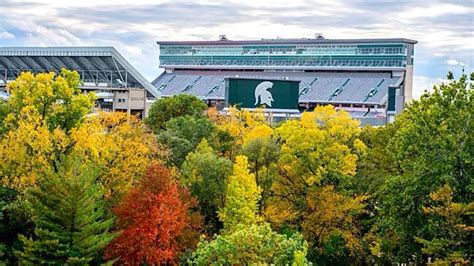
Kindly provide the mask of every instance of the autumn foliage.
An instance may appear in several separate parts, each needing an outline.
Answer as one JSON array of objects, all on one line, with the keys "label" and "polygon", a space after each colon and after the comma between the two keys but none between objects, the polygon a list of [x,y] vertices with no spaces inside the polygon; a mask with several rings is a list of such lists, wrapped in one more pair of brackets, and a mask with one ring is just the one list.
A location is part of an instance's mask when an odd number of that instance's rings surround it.
[{"label": "autumn foliage", "polygon": [[85,264],[152,265],[172,264],[209,265],[353,265],[471,265],[473,261],[474,205],[473,189],[474,165],[474,72],[469,82],[464,74],[457,82],[453,78],[409,104],[393,123],[379,127],[362,126],[346,112],[329,105],[316,107],[314,111],[302,113],[299,118],[273,123],[263,109],[249,111],[230,108],[226,112],[210,109],[199,99],[189,95],[157,100],[145,123],[137,117],[118,112],[90,113],[96,96],[81,93],[79,73],[65,70],[59,74],[22,74],[8,86],[11,96],[7,102],[0,101],[0,265],[44,264],[59,265]]},{"label": "autumn foliage", "polygon": [[158,164],[153,164],[149,168],[137,187],[131,190],[114,210],[121,233],[107,248],[104,258],[111,259],[118,259],[119,264],[136,265],[144,263],[151,265],[156,265],[164,263],[176,262],[181,246],[178,240],[185,230],[190,217],[188,213],[189,208],[195,203],[189,199],[186,191],[180,190],[177,184],[172,178],[170,170]]}]

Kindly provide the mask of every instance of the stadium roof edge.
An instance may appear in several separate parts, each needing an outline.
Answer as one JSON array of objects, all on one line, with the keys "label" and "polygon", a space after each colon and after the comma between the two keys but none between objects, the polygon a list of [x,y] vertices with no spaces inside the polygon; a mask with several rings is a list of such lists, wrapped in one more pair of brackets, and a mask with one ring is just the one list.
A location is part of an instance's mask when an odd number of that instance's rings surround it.
[{"label": "stadium roof edge", "polygon": [[418,41],[410,39],[402,38],[387,38],[359,39],[317,39],[303,38],[301,39],[272,39],[250,40],[227,40],[205,41],[157,41],[157,45],[234,45],[257,44],[319,44],[342,43],[387,43],[400,42],[414,44],[418,43]]},{"label": "stadium roof edge", "polygon": [[[158,98],[161,96],[160,92],[146,79],[121,55],[115,47],[111,46],[49,46],[45,47],[35,46],[30,47],[28,46],[0,46],[0,56],[4,55],[17,56],[29,56],[28,52],[35,52],[35,56],[39,52],[54,52],[47,55],[59,56],[69,56],[64,52],[81,52],[80,56],[97,56],[96,52],[106,53],[99,56],[111,56],[131,74],[132,74],[141,85],[154,96]],[[55,52],[59,53],[56,55],[54,53]]]},{"label": "stadium roof edge", "polygon": [[0,46],[0,51],[19,51],[17,52],[23,51],[21,52],[28,51],[36,51],[34,52],[41,51],[79,51],[83,50],[87,52],[92,50],[99,51],[108,51],[117,50],[112,46]]}]

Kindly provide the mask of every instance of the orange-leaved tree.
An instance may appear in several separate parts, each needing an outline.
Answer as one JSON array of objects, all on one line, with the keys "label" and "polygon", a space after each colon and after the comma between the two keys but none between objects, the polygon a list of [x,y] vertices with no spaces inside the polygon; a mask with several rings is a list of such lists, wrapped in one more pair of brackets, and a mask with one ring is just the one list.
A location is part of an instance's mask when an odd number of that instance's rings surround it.
[{"label": "orange-leaved tree", "polygon": [[118,206],[113,209],[117,219],[118,228],[122,230],[119,236],[112,241],[107,248],[105,254],[105,259],[117,259],[118,264],[135,265],[145,264],[156,265],[177,262],[179,251],[191,243],[196,242],[189,239],[190,228],[197,228],[190,222],[197,220],[189,213],[189,209],[196,205],[185,190],[181,190],[173,179],[170,170],[161,165],[153,164],[147,170],[137,187],[129,191]]}]

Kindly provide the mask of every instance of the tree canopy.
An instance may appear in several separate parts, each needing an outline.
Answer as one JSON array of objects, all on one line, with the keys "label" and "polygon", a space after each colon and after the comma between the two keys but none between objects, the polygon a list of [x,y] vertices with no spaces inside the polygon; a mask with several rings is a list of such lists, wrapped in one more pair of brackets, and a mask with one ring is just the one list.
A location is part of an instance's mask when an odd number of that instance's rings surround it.
[{"label": "tree canopy", "polygon": [[79,88],[80,80],[78,72],[62,69],[61,73],[57,76],[54,72],[34,75],[29,72],[24,72],[14,81],[8,85],[11,96],[7,103],[8,109],[8,114],[2,122],[9,129],[15,128],[21,120],[20,116],[25,112],[33,113],[38,116],[38,120],[44,121],[49,131],[58,128],[68,131],[80,124],[84,117],[91,109],[95,98],[94,94],[83,94]]},{"label": "tree canopy", "polygon": [[156,101],[149,109],[148,116],[145,121],[148,126],[156,133],[166,128],[165,127],[165,123],[173,118],[175,118],[186,115],[198,118],[204,116],[204,112],[207,108],[207,105],[202,101],[194,96],[187,94],[181,94],[167,98],[164,98]]},{"label": "tree canopy", "polygon": [[299,233],[290,237],[276,233],[270,227],[268,223],[263,225],[252,225],[248,227],[240,225],[230,234],[220,235],[210,242],[204,240],[199,243],[196,251],[189,262],[194,265],[231,265],[254,264],[294,265],[307,265],[306,258],[307,244]]},{"label": "tree canopy", "polygon": [[248,171],[248,159],[244,156],[237,156],[232,173],[227,180],[225,205],[219,212],[219,219],[223,222],[225,230],[233,230],[238,224],[248,225],[255,224],[259,219],[257,213],[258,203],[260,196],[260,189],[256,183],[255,176]]},{"label": "tree canopy", "polygon": [[184,161],[187,154],[195,149],[202,139],[210,139],[214,128],[213,124],[205,118],[197,118],[190,116],[179,116],[181,117],[174,118],[165,123],[165,130],[158,134],[158,140],[170,149],[170,154],[168,160],[169,165],[180,167]]},{"label": "tree canopy", "polygon": [[[467,80],[467,75],[462,75],[459,80],[450,79],[449,83],[434,87],[433,91],[425,94],[418,100],[411,103],[395,121],[395,131],[389,140],[387,148],[396,166],[391,175],[382,188],[383,197],[379,200],[381,210],[379,222],[382,232],[387,235],[389,231],[396,236],[401,244],[396,251],[389,250],[402,262],[414,257],[421,261],[422,256],[422,245],[414,238],[428,239],[433,238],[437,233],[430,225],[431,217],[423,212],[423,207],[430,203],[430,194],[447,185],[453,189],[453,200],[461,203],[470,204],[473,200],[473,179],[474,173],[473,160],[474,154],[473,129],[474,106],[473,99],[474,95],[473,84]],[[472,253],[472,247],[464,246],[460,248],[468,254]]]},{"label": "tree canopy", "polygon": [[103,112],[94,109],[94,94],[81,94],[78,72],[64,70],[59,74],[21,74],[16,81],[7,84],[12,97],[0,107],[0,264],[82,264],[176,264],[217,265],[256,264],[295,265],[390,265],[394,264],[433,265],[472,265],[474,166],[473,117],[474,75],[462,75],[457,81],[451,73],[448,80],[407,105],[393,123],[378,127],[362,126],[346,112],[327,105],[275,124],[263,109],[248,111],[231,107],[224,112],[210,107],[195,97],[184,95],[156,100],[145,123],[137,117],[118,112]]},{"label": "tree canopy", "polygon": [[182,185],[189,188],[191,195],[197,199],[200,213],[204,216],[206,226],[206,230],[210,233],[217,233],[222,227],[222,223],[219,221],[217,213],[219,209],[223,208],[226,201],[226,178],[232,173],[232,162],[228,159],[220,157],[218,155],[204,138],[194,151],[188,154],[185,161],[182,166],[181,173],[179,178]]},{"label": "tree canopy", "polygon": [[16,252],[21,263],[36,264],[87,264],[94,260],[97,256],[114,237],[110,230],[113,224],[113,219],[106,217],[105,213],[102,188],[94,182],[98,174],[97,168],[89,164],[83,164],[79,159],[64,158],[57,172],[49,172],[42,177],[38,186],[30,190],[27,196],[27,206],[35,226],[33,237],[29,238],[21,235],[20,239],[23,243],[23,250]]},{"label": "tree canopy", "polygon": [[178,254],[181,249],[178,237],[185,231],[187,221],[189,223],[188,209],[193,206],[193,201],[186,201],[186,191],[181,191],[171,176],[171,171],[160,165],[151,165],[137,187],[128,192],[121,203],[113,209],[117,218],[118,226],[122,230],[117,238],[113,240],[107,248],[105,257],[109,259],[117,259],[121,263],[129,265],[138,265],[144,263],[153,265],[177,262]]}]

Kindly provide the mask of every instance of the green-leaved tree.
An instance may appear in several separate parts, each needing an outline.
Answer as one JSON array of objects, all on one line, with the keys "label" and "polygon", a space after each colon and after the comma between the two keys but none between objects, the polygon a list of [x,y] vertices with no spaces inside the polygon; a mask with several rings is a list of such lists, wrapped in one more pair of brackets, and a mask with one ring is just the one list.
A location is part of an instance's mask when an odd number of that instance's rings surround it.
[{"label": "green-leaved tree", "polygon": [[217,154],[209,145],[207,141],[203,139],[194,152],[188,153],[186,160],[183,164],[181,169],[180,180],[181,184],[189,188],[190,194],[198,200],[198,207],[200,212],[204,217],[207,232],[212,233],[217,233],[222,227],[222,223],[218,220],[217,211],[225,206],[225,186],[227,176],[231,174],[232,170],[232,162],[226,158],[220,157]]},{"label": "green-leaved tree", "polygon": [[[439,233],[437,228],[432,226],[432,219],[440,219],[424,212],[422,207],[430,205],[431,200],[430,195],[447,184],[452,190],[452,201],[461,204],[468,204],[473,202],[474,196],[474,122],[474,85],[464,74],[457,81],[450,75],[450,81],[434,87],[433,91],[422,95],[420,99],[410,103],[398,117],[395,123],[396,130],[389,142],[387,147],[396,167],[393,176],[386,181],[381,192],[383,196],[378,205],[380,212],[378,223],[380,230],[380,236],[390,236],[397,245],[388,250],[382,250],[382,254],[388,254],[392,253],[399,262],[407,262],[413,259],[417,262],[427,262],[422,255],[423,245],[414,239],[434,239]],[[472,245],[466,245],[458,246],[468,254],[472,254]],[[380,243],[389,241],[382,237]],[[445,224],[438,227],[441,228],[449,226]],[[380,165],[380,167],[394,167],[390,166]],[[433,255],[440,257],[443,253]]]},{"label": "green-leaved tree", "polygon": [[16,252],[19,261],[26,264],[73,265],[84,265],[99,257],[105,246],[116,236],[108,231],[113,223],[112,219],[106,218],[103,205],[101,187],[93,182],[97,177],[97,170],[90,164],[81,164],[80,160],[64,159],[57,173],[51,173],[43,177],[38,185],[27,194],[27,204],[35,226],[34,235],[30,237],[20,235],[20,239],[23,243],[23,249]]},{"label": "green-leaved tree", "polygon": [[307,265],[306,256],[308,245],[301,234],[295,233],[291,237],[273,232],[269,224],[245,226],[241,225],[237,226],[235,231],[229,234],[225,234],[218,236],[210,242],[203,240],[199,243],[196,251],[190,261],[191,265],[291,265],[300,266]]},{"label": "green-leaved tree", "polygon": [[170,149],[170,155],[168,159],[168,164],[179,167],[184,161],[188,153],[194,150],[203,138],[210,139],[215,127],[207,118],[198,118],[186,115],[171,119],[164,124],[165,130],[158,135],[158,140]]},{"label": "green-leaved tree", "polygon": [[157,133],[165,128],[164,126],[166,122],[174,118],[187,115],[195,117],[204,117],[204,112],[207,108],[207,106],[203,101],[196,97],[188,94],[180,94],[175,96],[158,100],[151,106],[148,115],[147,119],[145,121],[148,126],[156,133]]}]

